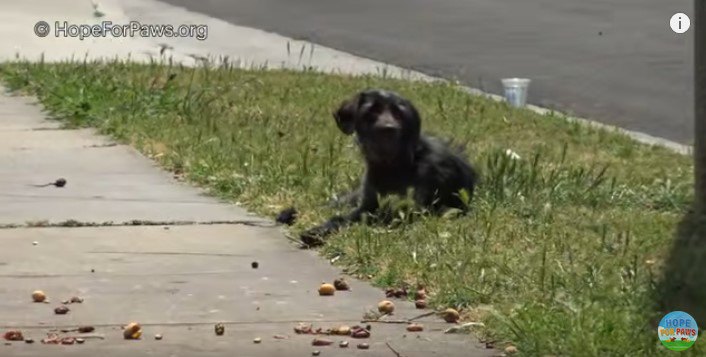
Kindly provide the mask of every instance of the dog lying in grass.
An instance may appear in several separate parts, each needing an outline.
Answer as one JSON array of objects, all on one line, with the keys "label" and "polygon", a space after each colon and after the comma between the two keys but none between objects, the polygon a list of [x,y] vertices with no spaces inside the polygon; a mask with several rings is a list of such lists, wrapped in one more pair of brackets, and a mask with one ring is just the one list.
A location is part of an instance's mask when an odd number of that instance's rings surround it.
[{"label": "dog lying in grass", "polygon": [[[417,205],[433,213],[440,213],[449,208],[454,208],[466,213],[479,177],[475,170],[463,156],[463,151],[455,149],[435,138],[421,134],[421,119],[418,111],[412,103],[398,94],[387,90],[372,89],[363,91],[344,101],[333,114],[338,128],[346,135],[355,135],[367,167],[360,188],[347,196],[344,201],[356,205],[355,209],[344,215],[333,216],[325,222],[302,233],[300,239],[309,246],[320,246],[326,237],[351,223],[359,222],[364,214],[374,214],[380,207],[378,197],[390,194],[405,195],[408,189],[413,189],[413,199]],[[291,225],[296,212],[291,208],[280,213],[277,220]]]}]

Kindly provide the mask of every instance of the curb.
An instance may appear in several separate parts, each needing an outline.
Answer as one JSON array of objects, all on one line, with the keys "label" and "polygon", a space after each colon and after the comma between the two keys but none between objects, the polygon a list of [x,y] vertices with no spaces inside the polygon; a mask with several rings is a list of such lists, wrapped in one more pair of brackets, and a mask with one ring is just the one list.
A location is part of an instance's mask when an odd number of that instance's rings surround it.
[{"label": "curb", "polygon": [[[683,155],[693,155],[693,146],[684,145],[670,140],[653,136],[645,133],[634,131],[588,119],[570,116],[563,113],[534,105],[528,104],[524,108],[541,115],[554,115],[562,118],[570,122],[575,122],[597,128],[616,132],[627,136],[634,140],[643,144],[662,147]],[[462,86],[459,88],[471,94],[482,96],[498,101],[505,101],[504,97],[490,93],[485,92],[471,87]]]}]

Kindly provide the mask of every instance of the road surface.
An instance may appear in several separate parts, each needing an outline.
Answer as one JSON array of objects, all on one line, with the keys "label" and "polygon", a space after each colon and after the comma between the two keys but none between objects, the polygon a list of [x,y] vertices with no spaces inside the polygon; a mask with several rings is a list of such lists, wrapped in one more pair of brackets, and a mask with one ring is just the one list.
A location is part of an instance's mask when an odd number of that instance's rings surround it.
[{"label": "road surface", "polygon": [[457,79],[464,84],[501,94],[499,78],[521,75],[533,79],[529,97],[529,103],[556,109],[590,119],[690,145],[693,136],[692,43],[691,30],[681,35],[671,32],[669,18],[678,11],[692,16],[692,2],[687,0],[593,0],[353,0],[211,0],[207,1],[163,0],[169,3],[240,25],[254,27],[291,37],[306,39],[325,46],[434,75]]}]

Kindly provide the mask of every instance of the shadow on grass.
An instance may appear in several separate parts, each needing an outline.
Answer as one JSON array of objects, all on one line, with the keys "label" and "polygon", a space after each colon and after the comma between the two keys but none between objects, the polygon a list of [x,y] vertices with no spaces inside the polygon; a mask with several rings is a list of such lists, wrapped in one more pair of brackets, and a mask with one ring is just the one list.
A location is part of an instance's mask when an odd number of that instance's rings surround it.
[{"label": "shadow on grass", "polygon": [[692,350],[706,351],[706,343],[703,339],[702,329],[706,328],[706,215],[697,216],[691,209],[678,225],[672,248],[664,263],[663,275],[658,282],[656,299],[658,314],[653,322],[655,332],[660,319],[666,314],[672,311],[682,311],[691,315],[696,321],[699,328],[699,338]]}]

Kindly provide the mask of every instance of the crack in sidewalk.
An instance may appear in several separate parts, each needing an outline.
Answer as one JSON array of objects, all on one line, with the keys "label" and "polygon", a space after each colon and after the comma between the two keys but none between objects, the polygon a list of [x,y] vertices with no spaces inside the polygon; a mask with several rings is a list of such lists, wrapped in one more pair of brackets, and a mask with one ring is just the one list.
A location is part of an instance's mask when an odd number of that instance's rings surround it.
[{"label": "crack in sidewalk", "polygon": [[174,226],[197,225],[243,225],[262,228],[273,228],[281,225],[280,224],[254,220],[224,220],[202,221],[182,221],[176,220],[170,221],[132,220],[121,222],[108,221],[102,222],[86,222],[71,219],[58,222],[39,221],[27,222],[23,224],[12,223],[8,224],[0,224],[0,229],[35,228],[70,228],[93,227],[108,227],[131,226]]}]

